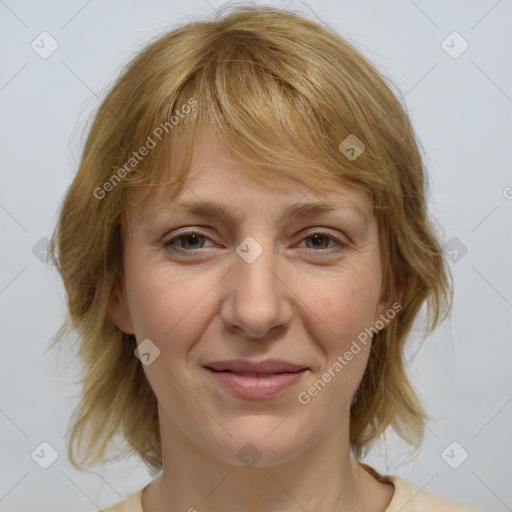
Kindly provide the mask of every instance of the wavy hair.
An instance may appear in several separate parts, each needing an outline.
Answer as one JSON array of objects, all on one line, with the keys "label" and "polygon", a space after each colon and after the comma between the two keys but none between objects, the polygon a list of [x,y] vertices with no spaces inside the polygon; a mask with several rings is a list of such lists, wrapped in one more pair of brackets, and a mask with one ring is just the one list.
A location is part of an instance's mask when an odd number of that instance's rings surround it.
[{"label": "wavy hair", "polygon": [[[426,174],[420,148],[408,116],[392,84],[362,53],[325,23],[311,20],[300,14],[268,7],[234,6],[210,19],[187,22],[152,41],[129,62],[109,91],[96,114],[85,144],[78,171],[67,191],[49,247],[50,258],[63,279],[69,312],[50,346],[67,341],[74,332],[77,355],[82,367],[80,402],[74,411],[68,444],[69,459],[80,470],[106,460],[107,449],[118,435],[124,440],[117,457],[137,453],[153,473],[162,466],[157,400],[135,355],[136,337],[122,332],[108,317],[107,306],[116,282],[123,278],[121,224],[128,221],[131,192],[142,191],[146,196],[163,186],[176,195],[183,189],[188,170],[195,130],[200,124],[216,132],[256,179],[269,185],[285,176],[321,190],[331,178],[369,193],[378,224],[383,272],[382,295],[388,297],[401,290],[401,313],[373,338],[369,361],[350,413],[350,448],[359,460],[390,425],[404,440],[418,447],[423,437],[426,414],[407,377],[404,344],[423,306],[428,310],[424,330],[429,334],[449,311],[452,298],[451,278],[426,205]],[[338,147],[350,134],[364,143],[364,151],[354,160]],[[173,182],[163,182],[163,172],[171,162]]]}]

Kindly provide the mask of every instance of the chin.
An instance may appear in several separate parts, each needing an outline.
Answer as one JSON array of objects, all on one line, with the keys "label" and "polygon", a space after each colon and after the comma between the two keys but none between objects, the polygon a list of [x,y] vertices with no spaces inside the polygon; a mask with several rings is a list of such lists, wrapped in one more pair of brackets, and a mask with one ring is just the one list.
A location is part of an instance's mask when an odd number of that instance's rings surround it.
[{"label": "chin", "polygon": [[299,432],[289,424],[278,426],[282,420],[271,416],[264,417],[246,416],[236,422],[236,425],[226,426],[232,437],[225,435],[222,440],[212,440],[208,450],[216,458],[227,464],[233,465],[242,468],[255,468],[272,467],[286,463],[304,451],[310,443],[303,429]]}]

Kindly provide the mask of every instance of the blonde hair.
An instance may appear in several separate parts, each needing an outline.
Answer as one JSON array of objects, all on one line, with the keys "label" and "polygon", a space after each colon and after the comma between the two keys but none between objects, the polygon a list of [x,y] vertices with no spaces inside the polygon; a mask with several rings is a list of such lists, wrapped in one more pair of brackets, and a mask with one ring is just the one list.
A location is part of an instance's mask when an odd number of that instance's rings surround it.
[{"label": "blonde hair", "polygon": [[[297,14],[268,7],[238,6],[212,20],[190,22],[158,38],[132,60],[101,104],[85,145],[78,172],[66,194],[50,244],[50,254],[64,281],[69,315],[57,333],[51,346],[75,332],[79,341],[78,356],[83,366],[81,401],[74,414],[68,446],[69,459],[79,470],[105,460],[108,445],[119,435],[126,441],[120,455],[137,453],[152,471],[158,471],[162,465],[157,400],[135,355],[136,337],[123,333],[107,316],[107,305],[116,281],[123,279],[121,223],[129,221],[128,208],[132,191],[152,194],[157,187],[170,187],[175,195],[182,190],[187,175],[195,129],[201,125],[211,128],[246,165],[252,177],[268,185],[286,175],[320,190],[326,177],[368,192],[378,221],[383,267],[382,296],[391,297],[401,289],[401,311],[397,318],[374,337],[369,359],[350,417],[350,444],[355,457],[363,457],[388,426],[417,448],[422,440],[426,414],[406,376],[404,344],[423,303],[430,314],[425,330],[430,333],[449,310],[452,294],[450,276],[426,208],[426,176],[420,150],[409,119],[389,84],[362,54],[330,28]],[[355,159],[349,158],[338,147],[351,134],[364,143],[364,151]],[[174,181],[163,184],[162,176],[171,161]]]}]

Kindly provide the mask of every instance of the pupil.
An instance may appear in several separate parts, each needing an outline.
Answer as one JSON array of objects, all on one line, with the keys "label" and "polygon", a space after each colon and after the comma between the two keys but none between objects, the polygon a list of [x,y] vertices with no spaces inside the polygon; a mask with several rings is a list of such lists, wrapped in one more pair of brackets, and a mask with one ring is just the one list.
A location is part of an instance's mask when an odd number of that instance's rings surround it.
[{"label": "pupil", "polygon": [[187,242],[192,244],[193,245],[197,243],[198,242],[198,238],[197,234],[190,234],[189,236],[188,234]]}]

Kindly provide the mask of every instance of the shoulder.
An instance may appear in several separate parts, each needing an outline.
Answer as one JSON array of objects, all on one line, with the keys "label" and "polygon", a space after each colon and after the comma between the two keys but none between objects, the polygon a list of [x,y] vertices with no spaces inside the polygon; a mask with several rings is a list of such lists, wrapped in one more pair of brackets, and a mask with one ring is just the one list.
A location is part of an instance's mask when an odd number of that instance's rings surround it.
[{"label": "shoulder", "polygon": [[419,488],[398,476],[391,475],[387,477],[395,487],[395,491],[392,500],[385,512],[430,512],[434,511],[441,512],[479,512],[475,509],[446,499]]},{"label": "shoulder", "polygon": [[[395,489],[392,499],[385,512],[431,512],[435,510],[437,512],[479,512],[478,510],[446,499],[419,488],[402,478],[394,475],[379,476],[379,480],[392,483]],[[130,495],[124,500],[112,506],[102,510],[99,512],[143,512],[141,501],[142,493],[142,489]]]},{"label": "shoulder", "polygon": [[141,501],[143,488],[142,489],[130,495],[124,500],[114,505],[100,511],[101,512],[143,512]]},{"label": "shoulder", "polygon": [[478,510],[465,505],[448,500],[423,489],[419,488],[401,477],[394,475],[382,475],[370,466],[359,461],[358,464],[380,482],[385,483],[390,483],[395,487],[393,496],[385,512],[480,512]]}]

